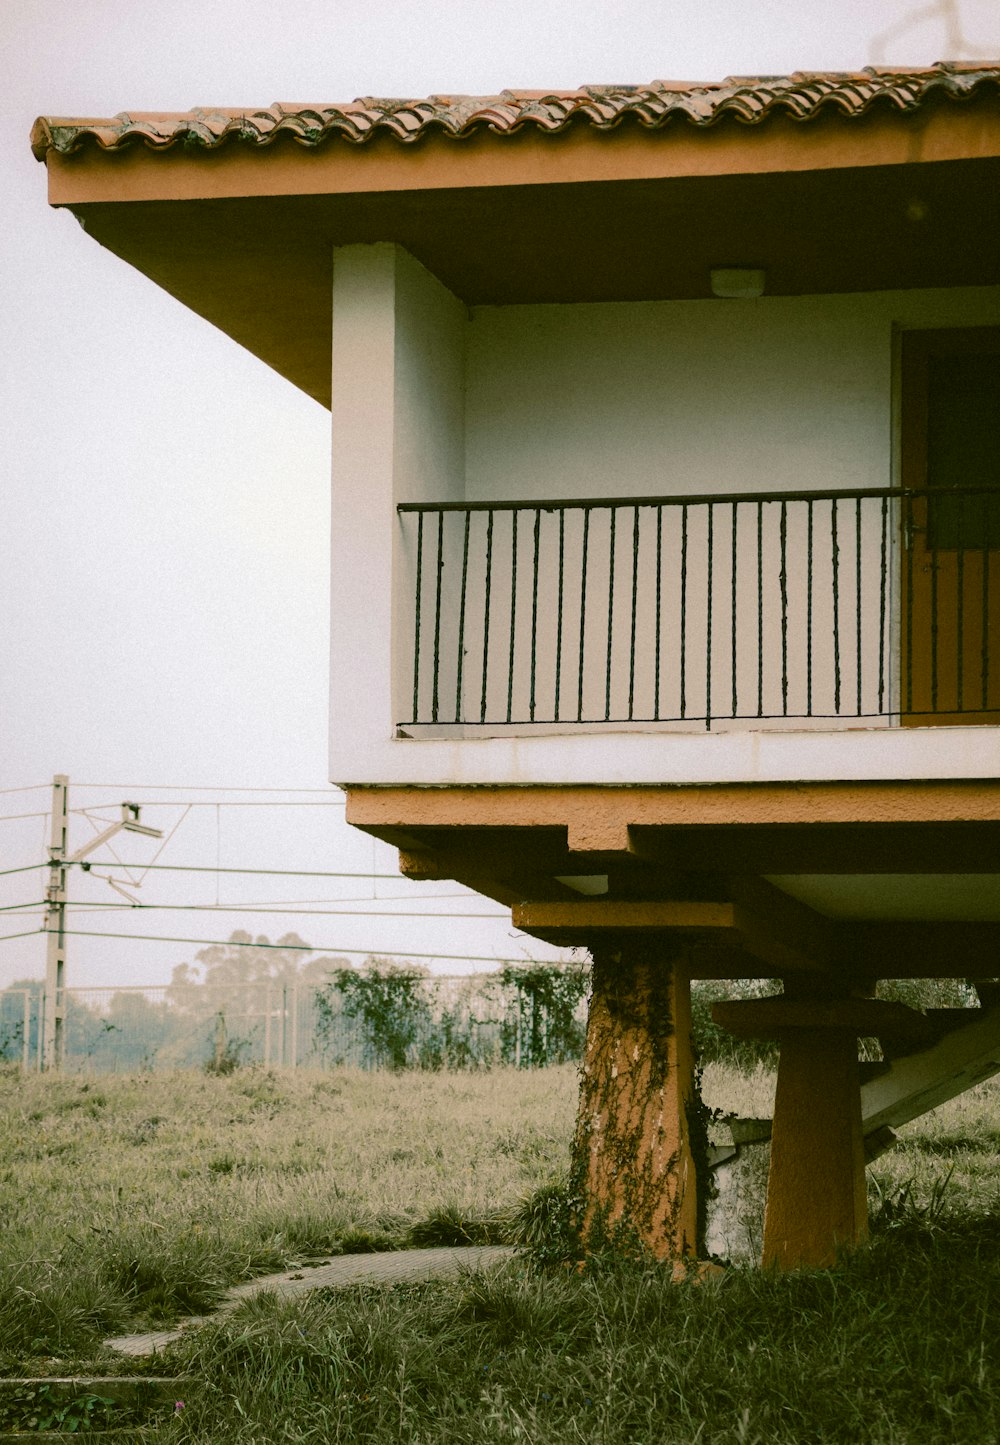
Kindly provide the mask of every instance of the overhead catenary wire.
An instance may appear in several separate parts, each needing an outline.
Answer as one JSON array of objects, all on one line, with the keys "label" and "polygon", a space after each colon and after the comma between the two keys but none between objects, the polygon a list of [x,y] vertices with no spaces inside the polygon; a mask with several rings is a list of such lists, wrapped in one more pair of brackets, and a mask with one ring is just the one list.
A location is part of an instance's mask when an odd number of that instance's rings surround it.
[{"label": "overhead catenary wire", "polygon": [[[264,787],[233,785],[218,785],[196,784],[185,785],[120,783],[121,782],[99,783],[73,782],[74,789],[86,788],[125,789],[170,792],[230,792],[253,793],[287,793],[328,794],[332,791],[341,791],[333,785],[327,788],[315,787]],[[51,784],[31,785],[45,788]]]},{"label": "overhead catenary wire", "polygon": [[[0,876],[8,876],[38,869],[44,868],[49,866],[48,862],[37,862],[31,864],[0,870]],[[368,877],[369,875],[365,874],[360,876]]]},{"label": "overhead catenary wire", "polygon": [[499,958],[492,955],[448,954],[437,952],[394,952],[379,948],[358,949],[340,947],[336,945],[302,945],[271,943],[261,943],[153,935],[124,934],[100,931],[65,929],[65,935],[121,939],[128,941],[152,941],[238,948],[253,948],[292,952],[339,954],[347,956],[379,956],[409,959],[419,959],[500,964],[518,964],[526,962],[525,958]]},{"label": "overhead catenary wire", "polygon": [[[170,871],[272,876],[371,879],[390,881],[399,881],[405,876],[398,873],[377,874],[370,871],[344,871],[260,868],[206,865],[138,864],[125,865],[120,859],[115,859],[115,864],[88,859],[84,863],[74,863],[67,859],[67,866],[83,866],[87,872],[90,868],[118,866],[125,868],[131,867],[137,871]],[[48,865],[38,864],[33,866],[41,867]]]},{"label": "overhead catenary wire", "polygon": [[[67,906],[68,911],[83,908],[91,912],[180,911],[184,912],[241,913],[298,917],[321,916],[396,918],[418,918],[449,919],[457,921],[483,919],[509,919],[509,912],[464,912],[450,911],[399,910],[388,912],[372,909],[308,909],[261,907],[252,905],[202,904],[185,904],[121,903],[97,901],[75,901]],[[33,904],[29,905],[12,905],[17,908],[37,907],[45,905]],[[397,900],[359,900],[392,902]]]},{"label": "overhead catenary wire", "polygon": [[[185,805],[190,808],[317,808],[344,807],[347,799],[341,798],[321,801],[278,800],[191,800]],[[169,807],[181,806],[179,800],[136,797],[131,800],[139,803],[144,807],[160,806]],[[71,813],[84,814],[117,808],[119,803],[105,803],[71,809]],[[137,792],[142,790],[132,789]]]},{"label": "overhead catenary wire", "polygon": [[26,819],[33,819],[49,816],[48,810],[44,810],[13,815],[6,815],[0,814],[0,822],[14,821]]}]

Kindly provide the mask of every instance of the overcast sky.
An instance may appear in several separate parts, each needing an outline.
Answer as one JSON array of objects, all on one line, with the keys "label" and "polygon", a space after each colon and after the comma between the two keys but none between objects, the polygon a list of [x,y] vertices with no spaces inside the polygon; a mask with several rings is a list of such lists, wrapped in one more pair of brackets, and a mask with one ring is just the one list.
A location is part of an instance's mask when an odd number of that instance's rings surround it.
[{"label": "overcast sky", "polygon": [[[326,784],[328,505],[328,415],[323,409],[85,236],[71,215],[47,208],[44,169],[29,154],[28,134],[35,115],[106,116],[119,111],[342,101],[366,94],[402,96],[726,76],[898,64],[1000,54],[996,0],[910,5],[899,0],[607,0],[294,0],[0,0],[0,247],[0,307],[6,339],[0,381],[0,789],[44,783],[57,771],[71,775],[74,805],[116,802],[122,797],[214,801],[191,785],[320,788]],[[373,846],[344,828],[337,807],[296,811],[200,808],[186,816],[160,861],[359,871],[373,867]],[[271,915],[248,925],[273,937],[293,925],[318,945],[508,955],[521,951],[506,921],[299,920]],[[193,947],[73,938],[71,983],[158,982]],[[373,891],[358,882],[226,879],[221,902],[346,897]],[[222,938],[239,918],[179,914],[104,916],[104,928]],[[0,868],[41,858],[42,819],[0,822]],[[44,968],[41,938],[0,943],[0,983]],[[146,901],[194,901],[193,881],[148,876],[141,890]],[[41,873],[3,878],[8,904],[40,898]],[[0,792],[0,816],[40,811],[48,794]],[[76,876],[73,888],[92,902],[123,902],[105,883]],[[146,820],[167,829],[181,819],[182,807],[156,803]],[[122,849],[126,859],[149,860],[156,846],[135,838]],[[199,879],[199,901],[215,901],[219,883]],[[90,836],[86,818],[75,818],[71,847]],[[376,872],[393,868],[389,850],[375,851]],[[413,895],[400,884],[380,882],[379,891]]]}]

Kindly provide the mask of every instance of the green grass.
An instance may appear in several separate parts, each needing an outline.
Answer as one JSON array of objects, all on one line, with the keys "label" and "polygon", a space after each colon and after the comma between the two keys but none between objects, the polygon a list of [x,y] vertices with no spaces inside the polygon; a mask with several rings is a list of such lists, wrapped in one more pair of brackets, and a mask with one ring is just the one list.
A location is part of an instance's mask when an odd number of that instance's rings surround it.
[{"label": "green grass", "polygon": [[199,1073],[79,1079],[0,1072],[0,1368],[14,1356],[80,1356],[109,1334],[209,1309],[227,1284],[343,1251],[403,1247],[414,1242],[450,1242],[461,1224],[481,1238],[496,1237],[504,1213],[564,1165],[575,1100],[575,1070],[569,1066],[540,1073],[501,1071],[455,1074],[279,1073],[249,1068],[220,1079]]},{"label": "green grass", "polygon": [[[149,1368],[194,1375],[204,1383],[175,1417],[147,1426],[146,1439],[219,1445],[319,1441],[459,1445],[480,1441],[780,1445],[939,1445],[1000,1439],[1000,1086],[986,1084],[903,1130],[904,1143],[871,1169],[872,1242],[831,1271],[774,1276],[741,1266],[706,1284],[672,1284],[664,1271],[598,1261],[579,1273],[556,1267],[540,1274],[523,1262],[459,1281],[314,1293],[292,1301],[262,1295],[193,1334]],[[1,1362],[6,1371],[66,1372],[72,1360],[108,1367],[97,1346],[102,1334],[206,1305],[221,1286],[252,1273],[379,1242],[493,1237],[521,1199],[564,1175],[575,1100],[575,1070],[456,1075],[274,1074],[247,1069],[222,1080],[195,1074],[81,1081],[0,1074]],[[708,1104],[746,1114],[768,1113],[771,1078],[706,1069]]]}]

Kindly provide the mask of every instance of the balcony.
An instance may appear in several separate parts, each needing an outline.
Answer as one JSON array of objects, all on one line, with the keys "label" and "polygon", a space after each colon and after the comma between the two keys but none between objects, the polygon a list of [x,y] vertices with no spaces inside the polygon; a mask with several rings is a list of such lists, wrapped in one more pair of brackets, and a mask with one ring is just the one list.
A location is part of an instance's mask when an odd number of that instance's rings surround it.
[{"label": "balcony", "polygon": [[933,490],[874,489],[516,502],[399,504],[401,577],[409,609],[409,668],[398,730],[401,735],[439,737],[516,733],[866,727],[1000,723],[1000,493],[974,486]]}]

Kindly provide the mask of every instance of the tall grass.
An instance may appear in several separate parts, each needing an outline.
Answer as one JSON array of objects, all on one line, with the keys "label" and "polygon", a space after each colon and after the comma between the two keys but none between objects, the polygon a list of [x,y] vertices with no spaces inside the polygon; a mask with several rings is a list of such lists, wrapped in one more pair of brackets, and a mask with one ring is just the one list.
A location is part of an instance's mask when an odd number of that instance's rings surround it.
[{"label": "tall grass", "polygon": [[575,1070],[569,1066],[544,1071],[443,1074],[282,1073],[250,1068],[222,1078],[193,1073],[85,1080],[0,1072],[0,1364],[14,1355],[65,1355],[93,1349],[103,1335],[209,1309],[227,1285],[254,1275],[359,1248],[404,1247],[416,1226],[437,1220],[441,1242],[448,1220],[471,1221],[480,1229],[564,1166],[575,1101]]},{"label": "tall grass", "polygon": [[[491,1441],[775,1445],[939,1445],[1000,1439],[1000,1089],[985,1085],[904,1130],[904,1143],[870,1170],[873,1241],[832,1271],[776,1276],[741,1267],[702,1284],[673,1284],[665,1271],[598,1261],[579,1273],[556,1267],[538,1275],[524,1262],[455,1282],[316,1292],[289,1302],[265,1295],[193,1333],[150,1368],[195,1374],[204,1383],[174,1418],[149,1425],[144,1438],[208,1444],[323,1441],[423,1445]],[[102,1334],[207,1306],[223,1285],[260,1270],[302,1262],[363,1241],[406,1245],[425,1228],[476,1231],[564,1175],[575,1102],[575,1070],[457,1075],[279,1074],[247,1069],[222,1080],[198,1075],[88,1081],[0,1074],[0,1267],[0,1362],[7,1372],[65,1368],[67,1356],[98,1362]],[[712,1069],[704,1080],[709,1105],[745,1114],[768,1113],[771,1079]]]}]

